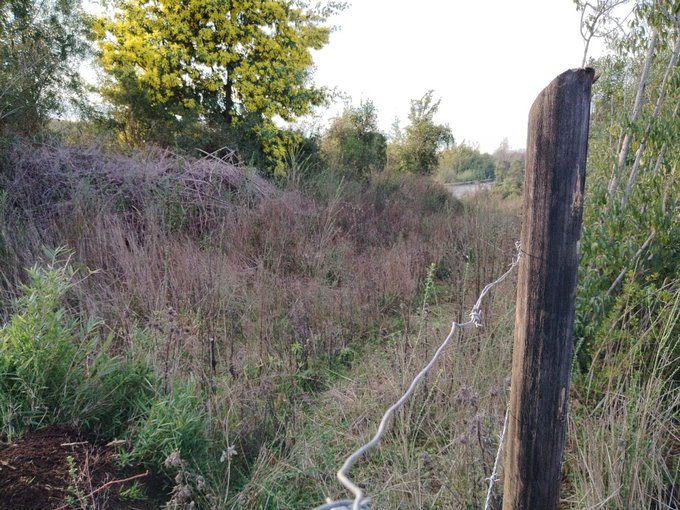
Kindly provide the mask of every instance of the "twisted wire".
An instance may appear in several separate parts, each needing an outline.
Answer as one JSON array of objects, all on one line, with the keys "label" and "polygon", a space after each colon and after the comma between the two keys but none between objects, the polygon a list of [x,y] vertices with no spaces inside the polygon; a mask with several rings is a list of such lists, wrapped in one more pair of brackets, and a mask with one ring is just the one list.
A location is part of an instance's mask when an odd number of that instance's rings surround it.
[{"label": "twisted wire", "polygon": [[509,411],[509,402],[508,404],[505,415],[503,428],[499,440],[499,444],[492,472],[488,479],[489,484],[487,494],[485,505],[485,510],[489,510],[491,507],[491,502],[493,491],[493,486],[498,479],[497,476],[498,468],[500,464],[500,459],[503,451],[504,441],[508,423]]}]

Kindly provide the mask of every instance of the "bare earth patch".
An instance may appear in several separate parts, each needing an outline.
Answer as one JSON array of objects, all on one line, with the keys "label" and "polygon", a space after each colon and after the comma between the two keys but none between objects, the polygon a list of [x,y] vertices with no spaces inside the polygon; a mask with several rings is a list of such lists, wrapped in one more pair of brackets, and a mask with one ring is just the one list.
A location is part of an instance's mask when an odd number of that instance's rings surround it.
[{"label": "bare earth patch", "polygon": [[[117,464],[112,447],[98,446],[82,439],[77,432],[64,427],[50,427],[27,434],[22,440],[9,444],[0,443],[0,510],[49,510],[83,508],[142,510],[157,508],[163,503],[148,498],[131,500],[122,498],[120,493],[136,482],[144,487],[145,493],[158,492],[148,487],[154,483],[148,476],[134,478],[145,471],[138,468],[130,473],[124,472]],[[73,461],[69,470],[69,455]],[[119,482],[127,478],[133,479],[126,482]]]}]

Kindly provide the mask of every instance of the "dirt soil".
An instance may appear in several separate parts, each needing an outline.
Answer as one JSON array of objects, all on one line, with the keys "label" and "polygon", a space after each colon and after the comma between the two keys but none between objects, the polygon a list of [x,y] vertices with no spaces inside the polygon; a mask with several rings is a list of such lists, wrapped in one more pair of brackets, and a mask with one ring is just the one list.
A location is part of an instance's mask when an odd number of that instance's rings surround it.
[{"label": "dirt soil", "polygon": [[[86,441],[75,431],[62,427],[50,427],[28,434],[20,440],[10,444],[0,443],[0,510],[61,510],[86,508],[107,509],[145,510],[161,508],[162,502],[148,499],[149,493],[158,493],[156,481],[147,475],[123,483],[122,480],[144,473],[143,469],[122,470],[116,462],[113,448],[109,446],[99,446]],[[121,497],[121,490],[129,489],[136,481],[148,497],[133,500]],[[70,464],[75,468],[69,469],[69,455],[74,461]]]}]

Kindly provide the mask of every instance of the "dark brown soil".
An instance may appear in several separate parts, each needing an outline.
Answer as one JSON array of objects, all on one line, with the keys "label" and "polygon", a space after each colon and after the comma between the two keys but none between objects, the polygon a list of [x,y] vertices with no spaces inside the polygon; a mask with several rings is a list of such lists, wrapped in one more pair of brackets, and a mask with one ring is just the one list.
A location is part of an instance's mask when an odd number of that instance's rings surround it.
[{"label": "dark brown soil", "polygon": [[[163,503],[148,498],[132,500],[121,497],[121,490],[128,489],[135,481],[144,488],[147,496],[154,481],[148,475],[125,482],[121,480],[144,473],[143,469],[122,470],[118,465],[112,447],[96,445],[84,440],[77,432],[63,427],[50,427],[27,434],[22,440],[9,444],[0,443],[0,510],[61,510],[82,508],[143,510],[159,508]],[[73,458],[73,469],[69,468],[68,456]]]}]

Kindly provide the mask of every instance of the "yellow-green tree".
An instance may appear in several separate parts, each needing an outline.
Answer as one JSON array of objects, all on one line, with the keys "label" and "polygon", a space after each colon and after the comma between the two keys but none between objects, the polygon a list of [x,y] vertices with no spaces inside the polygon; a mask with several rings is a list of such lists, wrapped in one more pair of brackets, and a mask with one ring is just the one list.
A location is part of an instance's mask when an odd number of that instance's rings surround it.
[{"label": "yellow-green tree", "polygon": [[309,112],[312,107],[323,103],[325,92],[311,84],[310,75],[313,63],[311,49],[321,49],[328,41],[330,29],[325,23],[330,15],[344,6],[334,2],[314,7],[301,0],[116,0],[114,17],[99,17],[95,23],[102,67],[111,78],[103,93],[117,109],[118,118],[134,139],[153,139],[158,131],[193,125],[230,127],[245,123],[275,153],[277,136],[272,121],[276,116],[288,121]]}]

